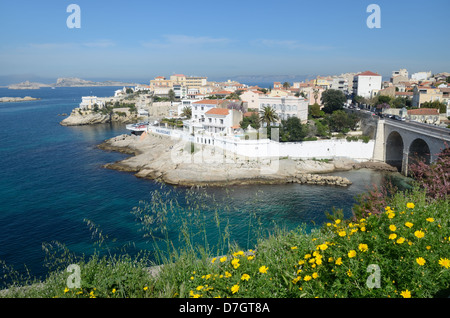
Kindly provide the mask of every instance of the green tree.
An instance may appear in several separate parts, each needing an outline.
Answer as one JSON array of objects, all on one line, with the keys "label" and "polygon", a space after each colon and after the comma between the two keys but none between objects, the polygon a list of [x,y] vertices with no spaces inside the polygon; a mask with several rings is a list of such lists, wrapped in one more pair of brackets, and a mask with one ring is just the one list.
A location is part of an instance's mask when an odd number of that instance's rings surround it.
[{"label": "green tree", "polygon": [[250,126],[255,129],[257,130],[258,129],[261,127],[258,115],[257,113],[252,113],[251,116],[244,117],[242,121],[240,123],[240,127],[245,130],[246,129]]},{"label": "green tree", "polygon": [[172,102],[176,100],[176,97],[175,93],[171,88],[168,93],[168,97],[169,101],[171,101]]},{"label": "green tree", "polygon": [[286,120],[282,120],[281,122],[280,133],[280,137],[281,141],[285,141],[292,142],[299,141],[303,140],[306,136],[308,132],[306,125],[302,125],[300,119],[297,117],[291,117]]},{"label": "green tree", "polygon": [[377,98],[376,105],[380,104],[384,104],[385,103],[390,104],[390,103],[392,99],[390,96],[384,95],[378,95]]},{"label": "green tree", "polygon": [[186,106],[182,109],[182,113],[180,115],[183,117],[187,117],[185,118],[190,119],[192,116],[192,108],[187,106]]},{"label": "green tree", "polygon": [[447,105],[444,103],[437,100],[433,101],[430,101],[422,103],[421,106],[423,108],[432,108],[439,109],[439,113],[446,113]]},{"label": "green tree", "polygon": [[337,110],[339,111],[335,111],[330,115],[328,115],[325,119],[329,127],[330,131],[347,133],[350,130],[354,130],[359,120],[357,116],[353,113],[349,114],[342,110]]},{"label": "green tree", "polygon": [[309,105],[309,113],[313,118],[317,118],[322,117],[323,113],[323,111],[321,111],[320,107],[321,106],[316,103],[312,105]]},{"label": "green tree", "polygon": [[346,96],[345,95],[342,91],[333,89],[325,90],[322,94],[322,101],[324,105],[323,111],[326,113],[330,114],[337,110],[339,110],[343,109],[343,106],[346,100]]},{"label": "green tree", "polygon": [[259,121],[262,123],[266,123],[266,127],[269,127],[271,123],[276,122],[279,118],[279,117],[276,113],[275,109],[274,109],[270,106],[264,106],[262,110],[260,112],[260,117]]},{"label": "green tree", "polygon": [[286,90],[290,88],[290,86],[291,86],[289,82],[284,82],[283,84],[283,88],[286,89]]}]

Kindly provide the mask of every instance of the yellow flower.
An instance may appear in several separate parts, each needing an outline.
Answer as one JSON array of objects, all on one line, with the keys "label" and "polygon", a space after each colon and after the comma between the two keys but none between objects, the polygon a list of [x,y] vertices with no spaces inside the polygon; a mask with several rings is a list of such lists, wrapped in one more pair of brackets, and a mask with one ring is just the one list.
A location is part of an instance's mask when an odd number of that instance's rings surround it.
[{"label": "yellow flower", "polygon": [[414,224],[410,222],[406,222],[405,225],[406,227],[411,228],[413,225]]},{"label": "yellow flower", "polygon": [[211,261],[211,263],[214,263],[215,262],[217,258],[213,258]]},{"label": "yellow flower", "polygon": [[112,288],[112,290],[113,295],[116,291],[115,287],[113,290]]},{"label": "yellow flower", "polygon": [[405,239],[406,238],[400,237],[399,240],[398,238],[396,242],[399,244],[400,244],[404,243]]},{"label": "yellow flower", "polygon": [[244,255],[244,253],[242,250],[234,253],[233,252],[233,256],[238,257],[236,256],[243,255]]},{"label": "yellow flower", "polygon": [[148,287],[146,286],[142,289],[145,291],[149,290],[148,289]]},{"label": "yellow flower", "polygon": [[390,231],[391,230],[392,231],[396,231],[396,226],[392,224],[389,226]]},{"label": "yellow flower", "polygon": [[423,266],[426,262],[424,258],[420,257],[416,258],[416,261],[418,265]]},{"label": "yellow flower", "polygon": [[311,257],[311,254],[306,254],[304,257],[304,259],[307,259]]},{"label": "yellow flower", "polygon": [[202,287],[201,285],[196,288],[198,291],[199,291],[204,288],[203,287],[203,285]]},{"label": "yellow flower", "polygon": [[354,250],[350,250],[348,253],[348,257],[351,258],[356,256],[356,251]]},{"label": "yellow flower", "polygon": [[219,260],[221,263],[226,261],[227,259],[227,257],[225,256],[219,259]]},{"label": "yellow flower", "polygon": [[297,246],[293,246],[292,245],[291,250],[296,250],[297,248]]},{"label": "yellow flower", "polygon": [[232,276],[231,273],[230,273],[226,271],[225,274],[225,278],[228,278]]},{"label": "yellow flower", "polygon": [[234,294],[238,292],[239,290],[239,285],[235,284],[237,285],[233,285],[231,288],[232,293]]},{"label": "yellow flower", "polygon": [[300,260],[298,263],[298,265],[302,265],[306,262],[304,260]]},{"label": "yellow flower", "polygon": [[403,298],[411,298],[411,294],[409,290],[405,289],[407,290],[403,291],[400,293]]},{"label": "yellow flower", "polygon": [[346,236],[346,231],[342,230],[344,231],[339,231],[338,234],[341,238],[342,237]]},{"label": "yellow flower", "polygon": [[388,214],[388,218],[391,219],[395,217],[395,213],[391,212]]},{"label": "yellow flower", "polygon": [[397,236],[398,235],[394,233],[389,235],[389,239],[394,240]]},{"label": "yellow flower", "polygon": [[408,208],[413,209],[415,206],[415,204],[410,202],[408,202],[406,206]]},{"label": "yellow flower", "polygon": [[260,267],[259,270],[260,273],[267,273],[268,267],[267,267],[263,265],[263,266]]},{"label": "yellow flower", "polygon": [[312,278],[315,279],[318,277],[318,273],[316,272],[315,272],[312,274]]},{"label": "yellow flower", "polygon": [[336,260],[335,264],[340,266],[341,264],[342,266],[343,261],[342,263],[342,258],[340,257]]},{"label": "yellow flower", "polygon": [[364,232],[366,231],[366,227],[364,226],[363,226],[359,229]]},{"label": "yellow flower", "polygon": [[64,289],[64,293],[67,293],[69,290],[69,288],[67,287]]},{"label": "yellow flower", "polygon": [[340,224],[341,222],[341,220],[340,219],[336,219],[335,222],[336,224]]},{"label": "yellow flower", "polygon": [[430,217],[431,218],[427,218],[426,221],[430,222],[434,222],[434,218]]},{"label": "yellow flower", "polygon": [[352,275],[352,273],[350,269],[347,271],[347,274],[350,278]]},{"label": "yellow flower", "polygon": [[324,243],[325,244],[322,244],[318,246],[320,250],[326,250],[328,247],[328,245]]},{"label": "yellow flower", "polygon": [[425,234],[423,231],[419,230],[417,231],[415,231],[414,234],[417,238],[423,238]]},{"label": "yellow flower", "polygon": [[231,261],[231,263],[236,270],[240,265],[239,262],[239,259],[235,258]]},{"label": "yellow flower", "polygon": [[450,260],[446,258],[441,258],[439,261],[439,265],[444,266],[442,267],[449,268],[450,266]]},{"label": "yellow flower", "polygon": [[253,260],[255,256],[253,255],[249,255],[247,258],[247,260]]},{"label": "yellow flower", "polygon": [[248,274],[244,274],[241,276],[241,280],[245,280],[248,281],[250,277]]},{"label": "yellow flower", "polygon": [[308,281],[312,279],[313,278],[309,275],[307,275],[304,277],[304,281]]},{"label": "yellow flower", "polygon": [[359,248],[360,251],[365,252],[368,250],[368,245],[366,244],[359,244],[358,248]]}]

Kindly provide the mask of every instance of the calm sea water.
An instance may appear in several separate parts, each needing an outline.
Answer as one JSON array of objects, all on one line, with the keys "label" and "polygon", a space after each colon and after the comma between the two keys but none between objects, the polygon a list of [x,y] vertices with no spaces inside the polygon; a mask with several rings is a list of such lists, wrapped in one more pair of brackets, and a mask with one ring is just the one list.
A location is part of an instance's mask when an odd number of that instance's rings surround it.
[{"label": "calm sea water", "polygon": [[[98,150],[96,146],[104,140],[126,132],[124,125],[106,125],[63,127],[58,123],[64,118],[58,114],[71,112],[85,95],[112,96],[116,87],[93,87],[89,88],[43,88],[39,90],[10,90],[0,87],[0,96],[30,96],[42,99],[35,102],[0,103],[0,259],[20,272],[26,267],[35,276],[45,276],[43,243],[56,241],[66,245],[71,251],[88,255],[94,252],[95,247],[89,230],[84,220],[88,219],[98,225],[102,232],[114,240],[113,246],[132,246],[131,253],[141,250],[151,250],[153,246],[139,229],[141,228],[132,212],[134,208],[150,202],[153,194],[164,193],[166,202],[178,198],[181,210],[197,203],[184,200],[185,189],[163,187],[155,182],[136,178],[132,174],[104,169],[103,164],[123,159],[126,155]],[[234,187],[226,189],[207,189],[207,195],[215,197],[216,203],[207,203],[207,208],[199,208],[203,213],[211,240],[218,239],[213,219],[216,212],[223,225],[228,222],[232,240],[246,248],[254,238],[253,231],[249,231],[252,215],[262,221],[261,227],[269,228],[275,225],[291,228],[306,224],[309,229],[326,221],[325,211],[331,212],[333,206],[343,209],[346,216],[350,216],[355,196],[373,185],[382,183],[386,175],[368,170],[335,173],[347,177],[354,182],[349,188],[301,185],[253,186]],[[179,234],[179,225],[176,221],[169,224],[169,238],[176,242]],[[204,192],[199,190],[195,196],[199,201]]]}]

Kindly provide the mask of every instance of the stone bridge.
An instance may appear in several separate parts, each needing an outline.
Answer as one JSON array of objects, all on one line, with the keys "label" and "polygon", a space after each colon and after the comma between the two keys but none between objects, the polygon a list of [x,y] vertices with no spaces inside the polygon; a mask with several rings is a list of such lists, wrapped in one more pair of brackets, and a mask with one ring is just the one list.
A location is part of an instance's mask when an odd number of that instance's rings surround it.
[{"label": "stone bridge", "polygon": [[428,165],[436,160],[438,154],[445,149],[450,147],[450,129],[429,125],[411,121],[403,121],[388,119],[380,119],[378,122],[374,153],[374,160],[383,161],[398,168],[404,175],[408,175],[409,165],[417,160],[424,160]]}]

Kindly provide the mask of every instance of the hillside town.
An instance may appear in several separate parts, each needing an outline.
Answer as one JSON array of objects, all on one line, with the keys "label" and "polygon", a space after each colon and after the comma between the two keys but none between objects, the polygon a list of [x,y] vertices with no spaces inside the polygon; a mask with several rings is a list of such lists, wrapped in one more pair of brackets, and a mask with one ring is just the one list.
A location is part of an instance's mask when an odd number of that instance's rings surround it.
[{"label": "hillside town", "polygon": [[[112,110],[120,118],[126,119],[128,115],[135,114],[128,122],[141,118],[176,128],[182,128],[190,133],[205,132],[223,135],[241,135],[244,129],[258,129],[262,125],[278,125],[292,118],[298,118],[301,124],[314,124],[311,119],[319,119],[343,109],[367,111],[380,116],[387,116],[397,119],[415,121],[445,127],[449,126],[449,115],[450,73],[419,72],[411,74],[405,69],[393,71],[389,80],[384,80],[380,74],[370,71],[329,76],[321,76],[301,82],[274,82],[272,87],[268,88],[253,86],[229,80],[225,82],[208,81],[207,77],[175,74],[168,77],[158,76],[151,80],[148,85],[138,85],[117,90],[112,97],[102,98],[94,96],[84,96],[77,112],[98,112],[106,114],[106,109]],[[333,103],[336,97],[340,105],[326,108],[326,103]],[[314,136],[309,133],[307,137],[320,137],[320,134]],[[316,120],[315,125],[320,127],[321,122]],[[336,92],[340,95],[332,95]]]}]

